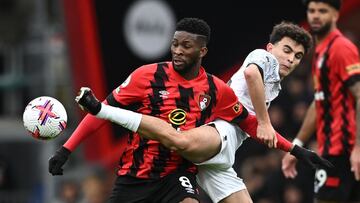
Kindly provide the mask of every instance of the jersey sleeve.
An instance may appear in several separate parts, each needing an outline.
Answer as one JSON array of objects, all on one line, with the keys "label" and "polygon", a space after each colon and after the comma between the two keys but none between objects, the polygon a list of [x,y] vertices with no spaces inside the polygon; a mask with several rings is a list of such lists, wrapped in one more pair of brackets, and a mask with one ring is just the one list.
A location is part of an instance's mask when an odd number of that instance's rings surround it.
[{"label": "jersey sleeve", "polygon": [[246,69],[250,64],[254,64],[258,66],[262,71],[265,84],[266,83],[271,82],[275,82],[280,80],[279,69],[279,65],[277,59],[270,53],[265,50],[261,49],[257,49],[253,51],[246,57],[246,58],[243,65]]},{"label": "jersey sleeve", "polygon": [[217,99],[218,103],[216,104],[215,117],[216,118],[220,118],[227,121],[232,122],[238,122],[238,120],[243,118],[247,112],[247,111],[240,102],[239,102],[237,97],[231,88],[224,83],[224,84],[219,85],[219,95]]},{"label": "jersey sleeve", "polygon": [[346,81],[350,78],[355,75],[360,76],[360,67],[359,54],[357,48],[351,44],[346,43],[345,45],[340,42],[344,42],[345,41],[341,41],[338,43],[334,44],[333,49],[341,49],[341,51],[334,51],[330,53],[330,63],[334,63],[334,65],[337,69],[337,72],[342,81]]},{"label": "jersey sleeve", "polygon": [[149,73],[148,68],[145,67],[147,66],[142,66],[131,73],[128,77],[122,84],[112,91],[112,92],[108,97],[112,97],[111,101],[108,101],[112,106],[114,101],[122,105],[126,106],[143,100],[143,98],[147,95],[144,92],[146,84],[147,79],[145,78],[148,74]]}]

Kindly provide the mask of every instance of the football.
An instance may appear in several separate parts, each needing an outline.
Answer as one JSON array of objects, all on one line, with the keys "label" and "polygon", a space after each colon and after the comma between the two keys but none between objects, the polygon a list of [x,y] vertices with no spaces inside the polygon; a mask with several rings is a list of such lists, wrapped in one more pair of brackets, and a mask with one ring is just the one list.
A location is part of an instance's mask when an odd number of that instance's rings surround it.
[{"label": "football", "polygon": [[56,138],[66,127],[67,119],[67,114],[65,109],[61,102],[54,98],[47,96],[42,96],[36,98],[29,102],[25,109],[23,113],[23,121],[25,129],[29,132],[31,136],[37,139],[44,140],[48,140]]}]

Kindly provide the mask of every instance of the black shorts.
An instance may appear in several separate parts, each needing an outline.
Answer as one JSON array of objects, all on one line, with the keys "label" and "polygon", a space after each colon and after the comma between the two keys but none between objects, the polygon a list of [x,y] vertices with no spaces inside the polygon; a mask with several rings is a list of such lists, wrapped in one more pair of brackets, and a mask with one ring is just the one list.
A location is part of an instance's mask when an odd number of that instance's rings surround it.
[{"label": "black shorts", "polygon": [[330,161],[335,167],[331,169],[320,169],[316,171],[314,188],[315,192],[315,197],[317,200],[330,201],[351,202],[352,201],[360,201],[360,182],[355,180],[354,174],[351,170],[350,160],[349,156],[326,156],[322,157]]},{"label": "black shorts", "polygon": [[191,198],[199,200],[199,194],[196,181],[195,174],[188,172],[177,172],[162,178],[158,180],[148,180],[138,179],[133,177],[127,176],[121,176],[117,177],[112,193],[107,203],[118,203],[122,202],[131,203],[177,203],[187,198]]}]

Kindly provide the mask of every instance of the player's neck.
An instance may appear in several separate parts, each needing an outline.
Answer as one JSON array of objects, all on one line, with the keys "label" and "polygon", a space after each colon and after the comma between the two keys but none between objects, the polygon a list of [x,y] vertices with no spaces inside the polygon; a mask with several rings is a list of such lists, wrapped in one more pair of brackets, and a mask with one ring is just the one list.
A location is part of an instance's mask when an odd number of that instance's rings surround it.
[{"label": "player's neck", "polygon": [[183,78],[187,80],[191,80],[197,77],[199,73],[200,66],[196,65],[197,66],[193,66],[192,69],[191,69],[188,71],[180,73],[180,74]]},{"label": "player's neck", "polygon": [[318,45],[319,44],[323,42],[330,34],[331,33],[338,28],[335,26],[337,25],[333,26],[332,25],[331,29],[328,29],[330,30],[326,33],[322,35],[319,34],[315,35],[316,44]]}]

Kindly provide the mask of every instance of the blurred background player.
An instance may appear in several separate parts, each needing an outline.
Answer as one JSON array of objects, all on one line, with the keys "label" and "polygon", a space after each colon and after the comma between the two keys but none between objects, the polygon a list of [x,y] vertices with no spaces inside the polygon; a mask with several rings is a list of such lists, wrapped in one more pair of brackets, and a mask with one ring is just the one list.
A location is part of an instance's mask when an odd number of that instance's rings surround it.
[{"label": "blurred background player", "polygon": [[[312,33],[315,37],[316,47],[313,59],[312,68],[315,94],[314,99],[308,110],[300,130],[293,142],[301,146],[305,143],[316,130],[318,149],[319,154],[333,163],[335,167],[331,169],[320,169],[316,171],[315,178],[315,197],[318,202],[360,202],[360,97],[360,64],[358,51],[355,45],[340,32],[337,28],[337,23],[339,16],[339,12],[341,5],[341,0],[306,0],[308,22]],[[282,169],[285,176],[293,179],[297,174],[295,166],[296,162],[295,158],[288,154],[283,159]]]}]

